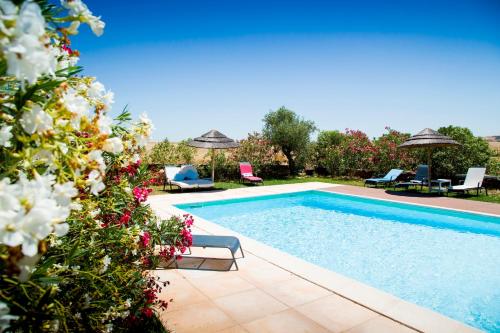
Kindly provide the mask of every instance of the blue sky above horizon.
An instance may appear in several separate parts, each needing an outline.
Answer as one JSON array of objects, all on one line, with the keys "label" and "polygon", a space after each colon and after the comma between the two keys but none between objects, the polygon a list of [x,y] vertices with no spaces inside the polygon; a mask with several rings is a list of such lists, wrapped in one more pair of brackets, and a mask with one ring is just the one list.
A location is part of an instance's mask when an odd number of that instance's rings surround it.
[{"label": "blue sky above horizon", "polygon": [[85,74],[95,76],[115,93],[114,114],[128,104],[135,117],[145,111],[155,123],[154,139],[159,140],[167,137],[173,141],[196,136],[214,128],[233,138],[244,138],[248,132],[261,131],[264,114],[283,105],[314,122],[321,130],[353,128],[362,130],[372,137],[383,134],[385,125],[412,134],[426,127],[436,128],[451,124],[469,127],[478,135],[500,135],[500,2],[491,0],[459,1],[230,1],[155,0],[147,2],[86,0],[90,9],[107,23],[104,35],[98,38],[92,35],[87,27],[81,28],[81,34],[73,39],[73,46],[82,53],[80,64],[85,67]]}]

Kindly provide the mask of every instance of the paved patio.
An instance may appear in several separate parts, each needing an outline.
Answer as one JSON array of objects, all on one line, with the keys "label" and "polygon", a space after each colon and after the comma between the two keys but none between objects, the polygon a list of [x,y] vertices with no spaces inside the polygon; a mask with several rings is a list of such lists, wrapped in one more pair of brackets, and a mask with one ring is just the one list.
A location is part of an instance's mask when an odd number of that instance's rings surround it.
[{"label": "paved patio", "polygon": [[[162,297],[174,300],[161,318],[170,330],[180,333],[209,332],[287,332],[415,332],[415,331],[362,306],[329,291],[249,253],[244,258],[239,260],[240,271],[214,271],[225,270],[230,263],[222,261],[208,261],[201,267],[214,270],[200,270],[180,269],[160,270],[155,272],[161,279],[170,281],[171,287],[165,288]],[[227,257],[227,253],[217,253],[215,249],[210,252],[199,250],[193,252],[194,255]],[[199,259],[191,260],[185,258],[180,267],[195,267],[200,263]]]},{"label": "paved patio", "polygon": [[[162,279],[170,281],[171,285],[163,290],[162,296],[166,300],[173,299],[167,311],[163,313],[162,320],[170,330],[180,333],[205,332],[438,332],[473,332],[477,330],[429,310],[404,301],[381,291],[309,263],[202,219],[196,217],[194,233],[226,234],[238,236],[245,251],[245,258],[238,259],[239,271],[227,271],[231,261],[214,259],[203,262],[198,258],[184,258],[180,263],[181,269],[167,269],[154,272]],[[151,196],[149,202],[154,209],[162,218],[181,212],[172,205],[180,203],[206,201],[308,190],[315,189],[401,201],[451,208],[455,201],[467,204],[460,209],[480,212],[484,208],[487,212],[500,214],[497,205],[446,198],[416,198],[396,196],[384,197],[387,193],[380,189],[370,189],[321,183],[300,184],[252,187],[223,191],[201,192]],[[212,249],[193,249],[193,256],[228,258],[228,250]],[[200,269],[190,269],[201,265]]]}]

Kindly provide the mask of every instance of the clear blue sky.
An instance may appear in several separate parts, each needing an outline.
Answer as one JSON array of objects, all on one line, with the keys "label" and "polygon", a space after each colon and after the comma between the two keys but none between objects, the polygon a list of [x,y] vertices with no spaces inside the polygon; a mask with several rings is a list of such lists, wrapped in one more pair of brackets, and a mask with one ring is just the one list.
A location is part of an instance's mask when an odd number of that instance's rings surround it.
[{"label": "clear blue sky", "polygon": [[155,124],[154,139],[168,138],[173,141],[197,136],[215,127],[232,138],[244,138],[248,132],[261,131],[263,114],[284,105],[307,119],[313,120],[320,129],[360,129],[372,136],[380,135],[386,126],[412,133],[427,127],[436,128],[451,124],[470,127],[476,135],[500,135],[500,0],[442,1],[410,0],[388,1],[272,1],[250,0],[196,1],[187,0],[105,1],[85,1],[94,14],[101,15],[106,24],[104,35],[98,38],[92,35],[86,26],[73,42],[73,47],[81,51],[85,74],[95,76],[116,93],[115,114],[127,103],[135,116],[146,111]]}]

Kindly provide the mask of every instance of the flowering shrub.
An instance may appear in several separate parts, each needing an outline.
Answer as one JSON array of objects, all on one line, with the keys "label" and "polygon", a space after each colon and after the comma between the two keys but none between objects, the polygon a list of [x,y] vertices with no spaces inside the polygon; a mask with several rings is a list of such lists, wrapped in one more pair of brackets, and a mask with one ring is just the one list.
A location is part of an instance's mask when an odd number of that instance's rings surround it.
[{"label": "flowering shrub", "polygon": [[230,159],[234,161],[237,165],[240,162],[249,162],[252,166],[255,174],[262,174],[266,167],[277,163],[277,156],[274,148],[269,141],[264,138],[259,132],[249,133],[247,138],[239,141],[240,147],[230,150]]},{"label": "flowering shrub", "polygon": [[373,170],[373,157],[376,150],[369,138],[364,132],[357,130],[346,129],[344,137],[341,143],[342,168],[349,176],[353,176],[356,170]]},{"label": "flowering shrub", "polygon": [[392,168],[413,169],[416,165],[415,151],[407,149],[398,149],[397,147],[410,137],[410,134],[402,133],[388,127],[386,127],[387,133],[373,140],[373,145],[375,149],[375,154],[373,159],[374,165],[374,171],[380,174],[385,173]]},{"label": "flowering shrub", "polygon": [[150,135],[152,123],[145,115],[133,124],[126,109],[113,121],[107,114],[113,103],[113,93],[92,77],[76,77],[79,52],[71,49],[69,35],[77,33],[80,23],[88,23],[96,36],[103,33],[104,23],[79,0],[62,0],[62,9],[44,2],[0,0],[0,228],[0,331],[105,331],[120,330],[140,322],[166,307],[167,303],[158,299],[157,294],[165,284],[148,275],[147,270],[184,252],[192,241],[190,229],[193,222],[191,216],[175,217],[165,221],[159,220],[145,203],[150,191],[151,178],[139,157]]}]

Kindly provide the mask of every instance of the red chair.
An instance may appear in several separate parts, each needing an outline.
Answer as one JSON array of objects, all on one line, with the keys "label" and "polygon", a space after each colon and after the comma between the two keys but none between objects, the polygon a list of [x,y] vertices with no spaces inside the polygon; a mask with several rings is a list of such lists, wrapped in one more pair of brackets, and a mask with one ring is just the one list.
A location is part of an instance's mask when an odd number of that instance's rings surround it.
[{"label": "red chair", "polygon": [[240,171],[241,181],[247,181],[251,183],[263,183],[263,179],[259,177],[254,176],[253,173],[251,164],[247,162],[240,162],[239,167],[240,165]]}]

